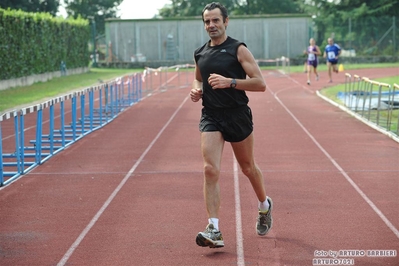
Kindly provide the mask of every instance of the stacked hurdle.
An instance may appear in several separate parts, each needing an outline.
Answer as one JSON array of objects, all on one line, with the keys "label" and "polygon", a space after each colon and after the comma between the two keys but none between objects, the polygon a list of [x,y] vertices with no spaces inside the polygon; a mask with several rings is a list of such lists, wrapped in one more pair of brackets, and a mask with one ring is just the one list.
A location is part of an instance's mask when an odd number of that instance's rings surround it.
[{"label": "stacked hurdle", "polygon": [[399,136],[399,86],[395,84],[392,85],[375,81],[365,77],[360,77],[357,75],[352,75],[346,72],[345,77],[345,91],[343,95],[339,93],[338,97],[343,96],[341,99],[346,107],[364,119],[374,124],[379,128],[382,128]]},{"label": "stacked hurdle", "polygon": [[[111,82],[88,88],[46,101],[42,103],[19,110],[6,113],[0,116],[0,186],[7,185],[32,169],[39,165],[78,140],[109,123],[125,109],[141,100],[142,81],[141,73],[117,79]],[[7,127],[7,137],[3,140],[2,133],[3,127]]]}]

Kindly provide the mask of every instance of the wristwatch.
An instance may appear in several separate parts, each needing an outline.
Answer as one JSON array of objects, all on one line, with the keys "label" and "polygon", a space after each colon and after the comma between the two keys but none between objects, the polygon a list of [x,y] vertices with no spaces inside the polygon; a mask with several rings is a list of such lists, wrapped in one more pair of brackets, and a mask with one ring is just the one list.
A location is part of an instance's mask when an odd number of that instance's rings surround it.
[{"label": "wristwatch", "polygon": [[230,87],[231,88],[236,88],[236,86],[237,84],[235,79],[234,78],[231,80]]}]

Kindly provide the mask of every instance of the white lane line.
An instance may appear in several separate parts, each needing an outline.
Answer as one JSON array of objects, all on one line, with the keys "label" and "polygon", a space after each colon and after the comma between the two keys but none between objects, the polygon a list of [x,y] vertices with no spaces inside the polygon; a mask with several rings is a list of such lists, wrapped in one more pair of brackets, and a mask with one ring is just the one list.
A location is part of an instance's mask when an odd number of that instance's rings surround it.
[{"label": "white lane line", "polygon": [[62,266],[66,264],[68,260],[84,238],[95,224],[99,218],[115,197],[127,181],[132,175],[135,171],[144,158],[151,149],[156,142],[175,117],[190,96],[187,96],[176,110],[163,127],[149,145],[129,171],[125,176],[117,187],[112,193],[100,209],[81,233],[75,241],[64,255],[57,265],[58,266]]},{"label": "white lane line", "polygon": [[305,86],[300,83],[296,80],[290,77],[290,75],[285,75],[287,78],[301,87],[311,93],[314,94],[315,92],[308,87]]},{"label": "white lane line", "polygon": [[234,159],[233,162],[234,180],[235,208],[236,224],[236,228],[237,254],[237,265],[240,266],[245,266],[244,253],[243,245],[242,224],[241,205],[240,201],[239,182],[238,164],[236,159],[235,158],[234,153],[233,155]]},{"label": "white lane line", "polygon": [[273,96],[286,111],[302,129],[316,145],[345,178],[352,186],[358,193],[369,205],[373,210],[396,236],[399,239],[399,231],[386,217],[378,208],[356,184],[345,171],[330,155],[318,142],[313,136],[301,123],[295,116],[284,104],[278,97],[277,95],[279,92],[274,93],[268,85],[266,90],[270,91]]}]

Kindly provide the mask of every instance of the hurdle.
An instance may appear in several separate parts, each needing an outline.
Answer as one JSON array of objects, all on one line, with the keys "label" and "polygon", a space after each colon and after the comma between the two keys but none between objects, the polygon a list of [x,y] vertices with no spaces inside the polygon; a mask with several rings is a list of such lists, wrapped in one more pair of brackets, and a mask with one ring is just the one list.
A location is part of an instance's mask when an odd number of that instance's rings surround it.
[{"label": "hurdle", "polygon": [[399,95],[399,88],[397,84],[392,85],[372,80],[366,77],[361,77],[357,75],[352,75],[346,72],[345,76],[344,93],[339,92],[337,96],[343,103],[345,107],[352,111],[363,119],[384,130],[399,135],[399,131],[398,127],[399,121],[393,120],[396,115],[399,115],[399,103],[398,99]]},{"label": "hurdle", "polygon": [[[98,86],[90,87],[61,96],[27,107],[0,115],[0,186],[7,185],[66,148],[85,136],[109,123],[128,107],[140,101],[142,96],[142,79],[141,74],[128,75]],[[8,136],[3,139],[2,135],[6,123]],[[13,135],[10,131],[12,123],[13,118]],[[13,137],[14,142],[10,141]]]},{"label": "hurdle", "polygon": [[[14,110],[0,115],[0,155],[1,153],[0,160],[0,186],[3,186],[5,182],[5,177],[11,177],[18,176],[20,172],[20,160],[18,132],[19,132],[18,125],[18,117],[17,112],[18,111]],[[2,126],[4,121],[10,120],[13,119],[14,129],[14,134],[9,136],[14,137],[14,146],[12,141],[7,141],[7,147],[3,147],[3,136],[2,132],[3,128]],[[9,161],[14,158],[16,162]],[[5,149],[8,151],[5,154]]]},{"label": "hurdle", "polygon": [[260,66],[264,66],[275,65],[276,69],[282,72],[282,74],[286,74],[289,75],[290,73],[290,58],[282,56],[282,57],[274,59],[256,59],[257,64]]},{"label": "hurdle", "polygon": [[[189,64],[180,64],[178,65],[166,66],[162,66],[155,68],[146,67],[143,72],[142,77],[142,82],[144,83],[145,87],[141,89],[146,95],[144,97],[152,95],[153,93],[166,91],[171,88],[176,89],[181,88],[185,88],[189,85],[191,85],[192,80],[189,80],[189,72],[188,70],[195,67],[195,65]],[[177,78],[177,84],[172,83],[170,82],[176,78]],[[173,73],[174,75],[168,79],[168,73]],[[183,74],[185,76],[182,78]],[[153,85],[156,84],[156,87]]]}]

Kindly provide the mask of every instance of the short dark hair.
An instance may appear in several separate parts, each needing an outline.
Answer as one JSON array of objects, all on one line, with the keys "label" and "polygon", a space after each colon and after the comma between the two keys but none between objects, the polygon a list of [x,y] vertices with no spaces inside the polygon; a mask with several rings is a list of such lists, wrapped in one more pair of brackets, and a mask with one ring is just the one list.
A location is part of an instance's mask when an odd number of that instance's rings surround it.
[{"label": "short dark hair", "polygon": [[212,10],[218,8],[219,8],[223,17],[223,22],[225,22],[228,15],[227,8],[218,2],[213,2],[208,4],[204,7],[204,8],[202,12],[202,18],[204,21],[204,12],[207,10]]}]

